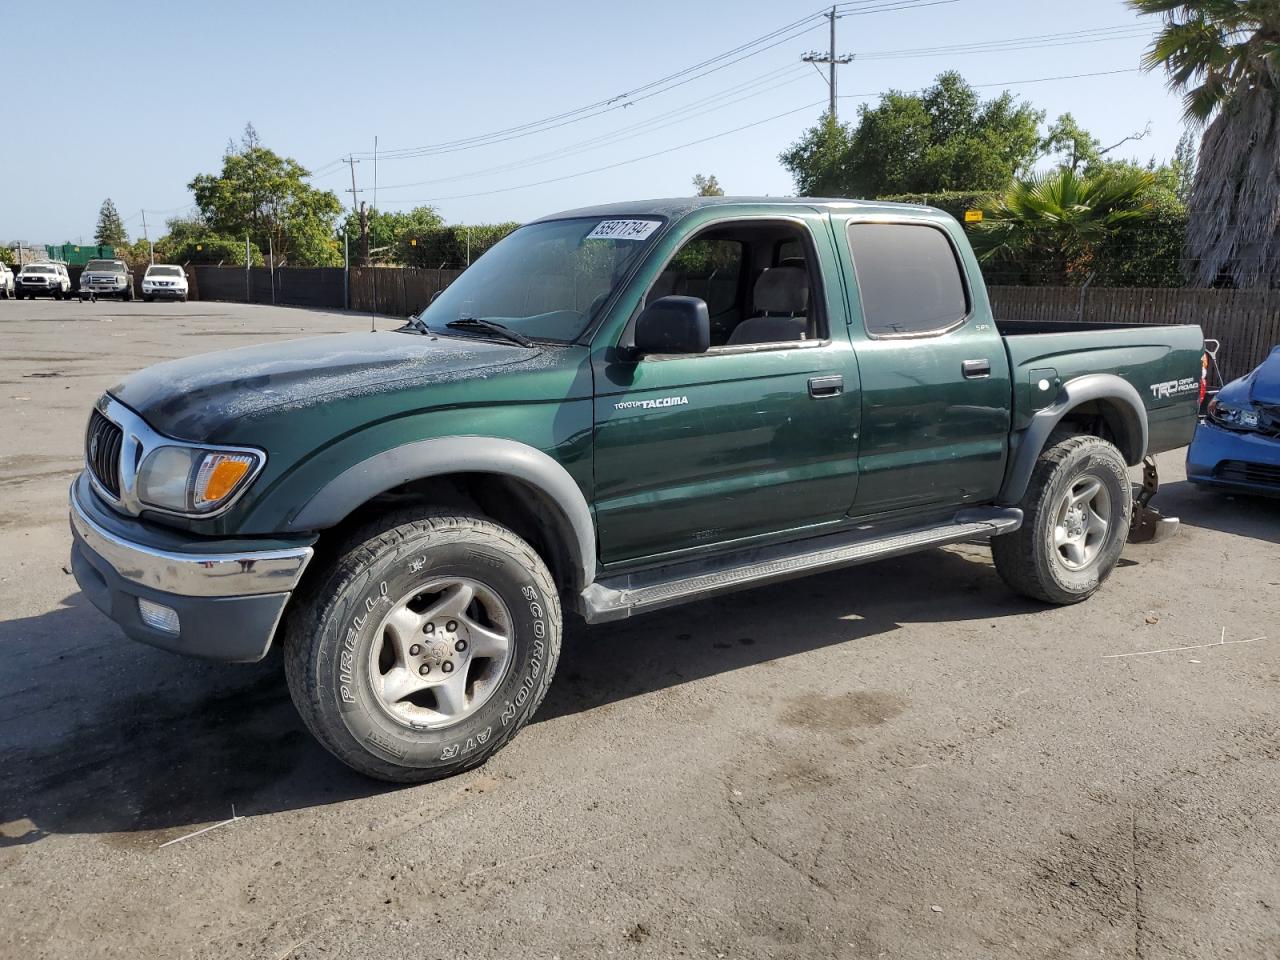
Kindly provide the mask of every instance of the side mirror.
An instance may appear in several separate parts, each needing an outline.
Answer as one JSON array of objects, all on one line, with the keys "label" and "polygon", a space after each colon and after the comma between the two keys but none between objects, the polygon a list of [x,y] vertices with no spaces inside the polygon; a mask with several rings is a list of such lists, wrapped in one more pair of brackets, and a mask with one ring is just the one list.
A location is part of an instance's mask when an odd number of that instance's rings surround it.
[{"label": "side mirror", "polygon": [[634,338],[635,350],[643,354],[694,354],[706,352],[710,345],[710,324],[708,307],[703,299],[684,296],[665,296],[651,303],[643,310],[636,322]]}]

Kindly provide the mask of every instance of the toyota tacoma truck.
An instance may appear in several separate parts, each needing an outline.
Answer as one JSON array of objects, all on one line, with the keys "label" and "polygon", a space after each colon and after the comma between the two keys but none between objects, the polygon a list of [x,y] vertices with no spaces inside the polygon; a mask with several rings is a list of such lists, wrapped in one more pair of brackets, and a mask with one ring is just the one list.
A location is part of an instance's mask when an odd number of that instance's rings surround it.
[{"label": "toyota tacoma truck", "polygon": [[545,218],[513,231],[399,330],[296,339],[163,363],[132,375],[103,395],[88,417],[85,469],[71,487],[72,569],[84,593],[132,638],[187,655],[254,662],[280,643],[289,690],[307,727],[338,758],[373,778],[430,781],[477,765],[509,741],[541,703],[555,672],[565,611],[597,624],[776,580],[977,538],[989,538],[997,572],[1013,590],[1053,605],[1085,601],[1110,574],[1127,539],[1134,496],[1127,469],[1191,440],[1203,381],[1203,338],[1197,326],[1061,325],[994,320],[977,263],[958,223],[934,208],[867,202],[701,198],[592,207]]}]

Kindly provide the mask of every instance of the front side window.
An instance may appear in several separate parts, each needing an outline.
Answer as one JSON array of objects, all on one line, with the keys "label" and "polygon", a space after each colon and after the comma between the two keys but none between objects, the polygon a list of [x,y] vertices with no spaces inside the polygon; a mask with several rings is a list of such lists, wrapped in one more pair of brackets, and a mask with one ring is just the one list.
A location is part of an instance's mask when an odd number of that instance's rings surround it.
[{"label": "front side window", "polygon": [[646,304],[668,295],[692,296],[706,301],[710,320],[711,349],[779,345],[822,340],[826,334],[818,282],[811,264],[809,241],[802,226],[786,221],[744,220],[709,227],[679,248],[648,292]]},{"label": "front side window", "polygon": [[848,234],[866,330],[873,337],[915,336],[942,332],[964,319],[969,311],[967,295],[954,249],[943,230],[923,224],[877,223],[850,223]]},{"label": "front side window", "polygon": [[430,329],[444,331],[449,322],[470,319],[495,321],[529,338],[559,342],[572,342],[585,330],[607,298],[656,237],[662,221],[652,218],[604,218],[598,216],[536,223],[521,227],[498,243],[448,286],[420,316]]}]

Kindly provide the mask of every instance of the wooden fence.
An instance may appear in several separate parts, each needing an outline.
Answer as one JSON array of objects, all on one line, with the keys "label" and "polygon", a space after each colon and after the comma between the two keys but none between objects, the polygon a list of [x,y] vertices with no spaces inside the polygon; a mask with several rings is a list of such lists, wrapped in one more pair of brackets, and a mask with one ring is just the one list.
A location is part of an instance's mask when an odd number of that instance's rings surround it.
[{"label": "wooden fence", "polygon": [[1061,321],[1091,323],[1199,324],[1207,338],[1221,341],[1218,364],[1226,381],[1245,374],[1265,358],[1273,346],[1280,345],[1280,290],[1234,290],[1167,288],[1104,288],[995,286],[988,289],[995,317],[1016,320]]},{"label": "wooden fence", "polygon": [[434,295],[448,285],[461,274],[461,270],[445,269],[383,267],[353,267],[350,271],[350,309],[401,317],[417,313],[426,306]]},{"label": "wooden fence", "polygon": [[[1228,290],[1172,288],[1096,288],[1023,286],[991,286],[989,292],[995,316],[1009,319],[1091,323],[1199,324],[1207,338],[1220,340],[1219,369],[1228,380],[1245,374],[1265,358],[1273,346],[1280,344],[1280,290]],[[266,268],[253,268],[247,290],[243,267],[188,267],[193,297],[269,303],[282,303],[343,308],[342,268],[278,268],[273,278]],[[347,278],[350,309],[402,318],[418,312],[463,272],[456,269],[377,267],[352,267]]]}]

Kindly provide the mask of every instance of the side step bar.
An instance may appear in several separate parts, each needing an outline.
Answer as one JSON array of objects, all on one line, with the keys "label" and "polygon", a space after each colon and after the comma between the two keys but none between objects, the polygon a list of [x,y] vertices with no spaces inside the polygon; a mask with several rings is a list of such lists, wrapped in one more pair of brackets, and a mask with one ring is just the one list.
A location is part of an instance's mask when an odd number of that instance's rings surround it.
[{"label": "side step bar", "polygon": [[580,610],[588,623],[606,622],[726,592],[978,538],[1015,532],[1022,524],[1023,512],[1016,508],[979,508],[960,511],[949,522],[892,532],[889,536],[879,531],[846,531],[802,541],[749,549],[719,557],[682,562],[658,569],[603,579],[588,586],[580,595]]}]

